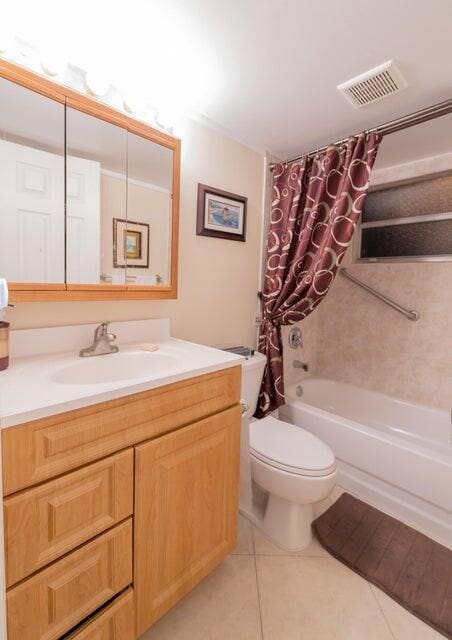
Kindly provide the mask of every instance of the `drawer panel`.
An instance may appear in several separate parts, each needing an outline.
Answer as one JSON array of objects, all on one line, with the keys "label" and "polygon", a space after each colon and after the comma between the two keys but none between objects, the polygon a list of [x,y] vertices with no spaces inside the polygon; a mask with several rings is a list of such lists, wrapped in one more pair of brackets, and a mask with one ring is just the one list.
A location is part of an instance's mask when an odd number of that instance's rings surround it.
[{"label": "drawer panel", "polygon": [[240,401],[241,370],[239,366],[96,405],[82,409],[34,421],[2,430],[3,470],[3,488],[6,495],[56,476],[131,445],[159,435],[223,410]]},{"label": "drawer panel", "polygon": [[67,640],[135,640],[134,601],[133,589],[128,589],[125,593],[121,595],[102,611],[65,639]]},{"label": "drawer panel", "polygon": [[133,511],[133,450],[129,449],[111,457],[24,492],[5,498],[4,509],[6,572],[7,586],[10,586],[131,515]]},{"label": "drawer panel", "polygon": [[7,612],[8,640],[55,640],[76,625],[132,582],[132,523],[130,519],[81,548],[73,552],[7,592]]}]

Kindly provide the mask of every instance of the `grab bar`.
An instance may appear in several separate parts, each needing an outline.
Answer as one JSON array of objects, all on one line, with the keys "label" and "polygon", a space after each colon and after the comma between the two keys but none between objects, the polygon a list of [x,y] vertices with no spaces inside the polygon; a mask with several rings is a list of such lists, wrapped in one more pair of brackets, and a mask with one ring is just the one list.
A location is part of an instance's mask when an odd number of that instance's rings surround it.
[{"label": "grab bar", "polygon": [[420,313],[414,310],[410,310],[406,309],[394,301],[383,294],[377,291],[353,275],[345,268],[341,268],[340,273],[344,276],[385,303],[393,308],[410,320],[413,321],[417,321],[420,317]]}]

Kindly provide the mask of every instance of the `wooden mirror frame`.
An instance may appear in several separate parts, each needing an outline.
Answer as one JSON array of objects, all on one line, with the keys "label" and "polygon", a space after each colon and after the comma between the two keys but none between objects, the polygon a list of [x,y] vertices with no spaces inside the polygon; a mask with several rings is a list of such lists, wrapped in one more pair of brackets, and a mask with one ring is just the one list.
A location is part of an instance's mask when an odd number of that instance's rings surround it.
[{"label": "wooden mirror frame", "polygon": [[104,284],[32,283],[8,282],[11,302],[35,301],[37,302],[123,300],[156,300],[177,298],[178,272],[178,242],[179,220],[181,139],[158,130],[143,122],[133,118],[97,100],[45,78],[35,73],[8,61],[0,59],[0,77],[13,82],[60,103],[118,126],[128,131],[172,150],[173,157],[172,213],[171,266],[171,280],[169,285]]}]

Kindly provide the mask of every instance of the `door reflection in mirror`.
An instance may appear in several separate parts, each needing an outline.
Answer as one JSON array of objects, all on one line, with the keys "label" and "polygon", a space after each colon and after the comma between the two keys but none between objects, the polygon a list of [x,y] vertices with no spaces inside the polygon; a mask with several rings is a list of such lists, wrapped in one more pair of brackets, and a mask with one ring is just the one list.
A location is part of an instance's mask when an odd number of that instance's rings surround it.
[{"label": "door reflection in mirror", "polygon": [[10,282],[65,283],[64,234],[65,230],[64,213],[64,105],[0,77],[0,274]]}]

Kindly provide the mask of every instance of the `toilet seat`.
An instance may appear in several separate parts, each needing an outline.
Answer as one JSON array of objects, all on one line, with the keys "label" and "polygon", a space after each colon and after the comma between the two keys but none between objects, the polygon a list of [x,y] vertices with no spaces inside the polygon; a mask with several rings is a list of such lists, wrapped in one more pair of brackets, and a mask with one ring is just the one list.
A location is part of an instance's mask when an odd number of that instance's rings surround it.
[{"label": "toilet seat", "polygon": [[336,471],[336,463],[334,455],[330,448],[317,437],[301,428],[279,420],[271,416],[250,422],[250,454],[272,467],[297,475],[316,477],[326,476]]}]

